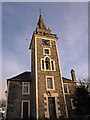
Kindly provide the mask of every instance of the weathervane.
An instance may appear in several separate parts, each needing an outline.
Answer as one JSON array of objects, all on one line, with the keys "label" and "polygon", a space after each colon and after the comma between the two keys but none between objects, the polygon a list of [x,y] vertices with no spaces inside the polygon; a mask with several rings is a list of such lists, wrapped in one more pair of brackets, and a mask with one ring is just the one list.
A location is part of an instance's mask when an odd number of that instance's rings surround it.
[{"label": "weathervane", "polygon": [[39,9],[40,14],[41,16],[41,9]]}]

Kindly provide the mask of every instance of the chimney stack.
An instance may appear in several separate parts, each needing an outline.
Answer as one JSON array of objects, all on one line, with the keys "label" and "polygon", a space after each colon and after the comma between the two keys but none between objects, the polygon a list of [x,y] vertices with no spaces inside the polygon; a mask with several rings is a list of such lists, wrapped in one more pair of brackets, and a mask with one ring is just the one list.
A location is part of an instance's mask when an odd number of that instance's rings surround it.
[{"label": "chimney stack", "polygon": [[75,72],[72,68],[71,73],[72,81],[76,82]]}]

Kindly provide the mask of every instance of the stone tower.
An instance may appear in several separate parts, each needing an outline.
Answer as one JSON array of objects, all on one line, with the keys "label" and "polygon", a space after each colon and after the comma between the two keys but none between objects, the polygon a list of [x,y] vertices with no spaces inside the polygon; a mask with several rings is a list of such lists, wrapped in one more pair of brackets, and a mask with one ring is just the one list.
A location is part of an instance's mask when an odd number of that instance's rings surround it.
[{"label": "stone tower", "polygon": [[64,92],[62,77],[61,72],[60,66],[58,53],[57,46],[56,42],[58,38],[56,34],[51,34],[51,30],[49,28],[47,29],[42,17],[42,15],[40,14],[36,29],[33,33],[30,46],[31,54],[31,74],[32,78],[30,90],[31,99],[30,104],[31,110],[30,108],[31,116],[31,117],[36,118],[59,118],[61,117],[68,118],[67,107]]}]

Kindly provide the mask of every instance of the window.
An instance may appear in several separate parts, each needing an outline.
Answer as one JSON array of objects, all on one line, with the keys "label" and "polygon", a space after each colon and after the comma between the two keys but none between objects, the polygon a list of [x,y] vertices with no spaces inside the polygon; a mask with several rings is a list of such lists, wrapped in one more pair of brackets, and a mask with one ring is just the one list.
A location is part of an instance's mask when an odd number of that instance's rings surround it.
[{"label": "window", "polygon": [[69,93],[68,88],[68,84],[64,84],[64,93]]},{"label": "window", "polygon": [[45,49],[45,54],[49,54],[49,50],[47,49]]},{"label": "window", "polygon": [[53,89],[52,78],[47,78],[47,88],[49,89]]},{"label": "window", "polygon": [[41,70],[51,71],[55,71],[56,70],[55,67],[55,61],[49,58],[51,57],[47,56],[43,57],[45,58],[41,58]]},{"label": "window", "polygon": [[44,37],[45,36],[45,32],[43,32]]},{"label": "window", "polygon": [[28,82],[23,82],[22,85],[22,94],[29,94],[30,86],[29,88],[30,83]]},{"label": "window", "polygon": [[44,54],[46,55],[50,55],[50,49],[48,48],[44,48],[43,51]]},{"label": "window", "polygon": [[46,56],[45,62],[46,66],[46,70],[50,69],[50,59],[47,57]]},{"label": "window", "polygon": [[24,83],[24,93],[28,93],[28,83]]},{"label": "window", "polygon": [[42,60],[42,69],[44,69],[44,60]]},{"label": "window", "polygon": [[73,100],[74,101],[72,97],[71,99],[71,106],[73,110],[77,107],[74,106]]},{"label": "window", "polygon": [[53,71],[54,69],[54,63],[55,62],[51,61],[51,67]]},{"label": "window", "polygon": [[51,77],[49,76],[47,77],[46,78],[46,84],[47,90],[50,90],[55,89],[54,86],[54,80],[52,75]]},{"label": "window", "polygon": [[50,46],[50,40],[42,39],[42,45],[45,46]]}]

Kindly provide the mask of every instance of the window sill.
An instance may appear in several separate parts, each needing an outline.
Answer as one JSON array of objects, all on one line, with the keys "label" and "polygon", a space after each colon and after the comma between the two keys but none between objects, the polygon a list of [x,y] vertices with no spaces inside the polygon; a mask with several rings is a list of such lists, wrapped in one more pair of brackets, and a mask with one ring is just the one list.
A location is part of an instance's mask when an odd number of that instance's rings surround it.
[{"label": "window sill", "polygon": [[55,70],[47,70],[41,69],[41,71],[57,71]]},{"label": "window sill", "polygon": [[47,91],[54,91],[56,89],[54,88],[52,89],[47,89]]},{"label": "window sill", "polygon": [[22,95],[30,95],[30,93],[22,93]]}]

